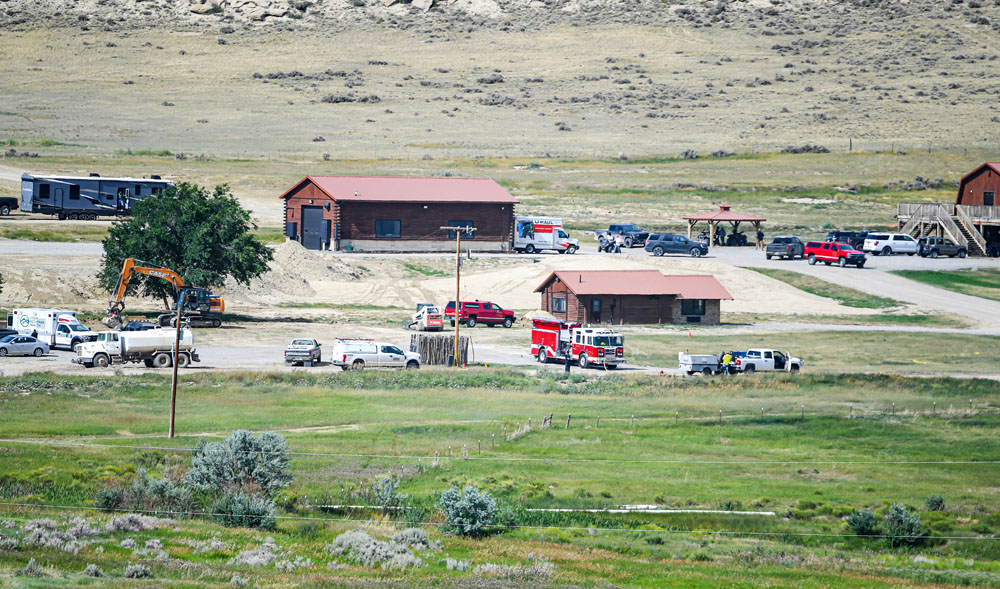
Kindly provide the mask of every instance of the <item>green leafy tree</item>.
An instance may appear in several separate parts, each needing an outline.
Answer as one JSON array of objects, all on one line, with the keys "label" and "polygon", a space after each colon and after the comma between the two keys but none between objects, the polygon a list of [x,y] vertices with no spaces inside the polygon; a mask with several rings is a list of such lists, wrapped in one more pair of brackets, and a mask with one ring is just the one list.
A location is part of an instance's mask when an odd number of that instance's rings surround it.
[{"label": "green leafy tree", "polygon": [[[98,275],[101,286],[109,291],[116,285],[124,260],[129,257],[167,267],[179,273],[187,284],[208,288],[220,287],[229,276],[244,285],[267,270],[273,253],[250,233],[256,227],[248,211],[242,207],[226,185],[219,185],[212,191],[195,184],[180,183],[164,190],[162,194],[147,197],[132,206],[129,217],[114,223],[103,243],[104,251],[101,270]],[[174,292],[170,283],[158,278],[136,275],[129,290],[140,295],[162,299],[166,308],[172,303]]]}]

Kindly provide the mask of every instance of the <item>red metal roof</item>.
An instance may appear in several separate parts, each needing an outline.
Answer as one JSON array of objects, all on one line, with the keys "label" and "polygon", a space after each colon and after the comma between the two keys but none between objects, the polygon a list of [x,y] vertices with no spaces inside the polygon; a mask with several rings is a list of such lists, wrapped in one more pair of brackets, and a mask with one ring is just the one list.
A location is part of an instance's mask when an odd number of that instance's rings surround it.
[{"label": "red metal roof", "polygon": [[352,176],[320,176],[309,175],[283,194],[280,198],[284,198],[305,182],[311,182],[332,199],[348,201],[425,202],[505,203],[516,204],[518,200],[491,178],[404,177]]},{"label": "red metal roof", "polygon": [[731,206],[727,204],[720,205],[720,210],[712,212],[683,217],[686,220],[692,220],[697,221],[701,220],[714,221],[767,221],[763,218],[731,211]]},{"label": "red metal roof", "polygon": [[552,280],[559,278],[571,292],[577,295],[673,295],[679,298],[733,300],[732,295],[712,276],[667,276],[656,270],[567,271],[559,270],[550,274],[534,292],[541,292]]}]

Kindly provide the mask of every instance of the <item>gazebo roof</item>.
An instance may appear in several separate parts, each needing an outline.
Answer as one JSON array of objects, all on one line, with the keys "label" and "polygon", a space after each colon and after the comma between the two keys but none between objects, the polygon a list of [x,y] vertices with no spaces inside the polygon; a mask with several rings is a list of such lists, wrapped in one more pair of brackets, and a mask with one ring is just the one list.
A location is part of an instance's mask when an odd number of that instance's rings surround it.
[{"label": "gazebo roof", "polygon": [[731,211],[731,206],[727,204],[721,204],[719,210],[713,212],[705,213],[684,217],[685,220],[694,221],[739,221],[754,222],[767,221],[763,218]]}]

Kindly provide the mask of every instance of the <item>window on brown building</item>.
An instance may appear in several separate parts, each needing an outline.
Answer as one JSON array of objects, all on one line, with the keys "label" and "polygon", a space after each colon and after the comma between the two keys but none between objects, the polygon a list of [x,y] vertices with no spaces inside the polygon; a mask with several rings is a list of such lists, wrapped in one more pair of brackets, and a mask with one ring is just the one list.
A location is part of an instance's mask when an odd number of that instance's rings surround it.
[{"label": "window on brown building", "polygon": [[685,299],[681,301],[683,315],[705,315],[706,311],[706,307],[705,300],[701,299]]},{"label": "window on brown building", "polygon": [[565,297],[552,297],[552,313],[565,313],[567,309],[567,302]]}]

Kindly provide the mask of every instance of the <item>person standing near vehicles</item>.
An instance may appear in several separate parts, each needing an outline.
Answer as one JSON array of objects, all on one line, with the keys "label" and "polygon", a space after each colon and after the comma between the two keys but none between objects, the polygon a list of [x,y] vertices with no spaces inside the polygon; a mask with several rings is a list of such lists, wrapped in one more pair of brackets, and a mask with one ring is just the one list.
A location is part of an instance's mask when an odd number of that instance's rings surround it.
[{"label": "person standing near vehicles", "polygon": [[722,372],[726,375],[730,374],[730,366],[732,362],[732,356],[730,352],[725,352],[722,359]]},{"label": "person standing near vehicles", "polygon": [[623,244],[623,240],[622,236],[619,232],[614,239],[614,253],[619,254],[621,253],[621,247]]},{"label": "person standing near vehicles", "polygon": [[764,234],[761,228],[758,227],[756,233],[756,249],[760,250],[761,249],[765,249],[764,244]]}]

